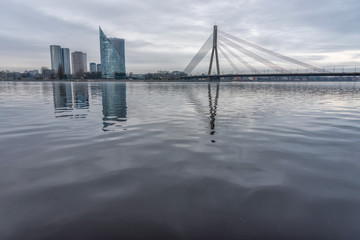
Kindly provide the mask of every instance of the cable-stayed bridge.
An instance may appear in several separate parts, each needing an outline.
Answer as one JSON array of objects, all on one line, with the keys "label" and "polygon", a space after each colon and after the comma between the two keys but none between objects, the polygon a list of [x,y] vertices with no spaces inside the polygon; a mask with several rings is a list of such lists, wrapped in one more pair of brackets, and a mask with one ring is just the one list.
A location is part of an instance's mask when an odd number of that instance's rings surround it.
[{"label": "cable-stayed bridge", "polygon": [[[318,67],[295,59],[257,45],[225,32],[219,30],[215,24],[213,32],[183,71],[188,75],[186,79],[207,77],[211,79],[219,79],[222,77],[283,77],[310,76],[360,76],[360,74],[355,67],[354,71],[346,71],[333,68],[332,70]],[[199,65],[211,51],[210,61],[207,74],[193,74],[194,69]],[[220,64],[219,57],[220,53],[232,69],[234,71],[230,74],[225,74],[220,72]],[[264,66],[267,70],[259,70],[258,65]],[[215,73],[213,73],[213,66],[215,63]],[[272,59],[278,60],[275,63]],[[278,64],[279,61],[284,64]]]}]

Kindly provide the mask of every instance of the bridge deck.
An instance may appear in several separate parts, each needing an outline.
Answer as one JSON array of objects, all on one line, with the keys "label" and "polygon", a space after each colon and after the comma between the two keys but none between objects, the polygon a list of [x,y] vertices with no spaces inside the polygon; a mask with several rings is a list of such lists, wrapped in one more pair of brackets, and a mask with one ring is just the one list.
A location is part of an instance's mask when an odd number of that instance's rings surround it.
[{"label": "bridge deck", "polygon": [[232,78],[239,77],[331,77],[352,76],[360,76],[360,72],[355,72],[347,73],[349,72],[335,73],[326,72],[324,73],[262,73],[242,74],[232,74],[212,75],[198,75],[182,77],[183,79],[210,78],[223,78],[228,77]]}]

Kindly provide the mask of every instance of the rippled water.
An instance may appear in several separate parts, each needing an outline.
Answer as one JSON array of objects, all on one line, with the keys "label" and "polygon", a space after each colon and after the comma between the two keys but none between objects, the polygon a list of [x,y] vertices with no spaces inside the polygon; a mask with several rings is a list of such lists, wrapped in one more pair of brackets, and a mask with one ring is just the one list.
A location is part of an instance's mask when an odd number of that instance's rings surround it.
[{"label": "rippled water", "polygon": [[360,83],[200,83],[164,83],[30,82],[0,82],[0,239],[242,239],[360,239]]}]

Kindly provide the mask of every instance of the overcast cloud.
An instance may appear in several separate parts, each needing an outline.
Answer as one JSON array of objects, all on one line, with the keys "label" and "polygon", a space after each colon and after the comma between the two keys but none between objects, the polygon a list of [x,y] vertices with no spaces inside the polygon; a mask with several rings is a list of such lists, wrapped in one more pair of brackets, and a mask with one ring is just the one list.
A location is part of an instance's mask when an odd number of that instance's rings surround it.
[{"label": "overcast cloud", "polygon": [[88,62],[100,62],[98,29],[100,25],[108,37],[117,37],[126,39],[126,67],[128,72],[154,72],[158,70],[183,70],[211,33],[213,24],[217,24],[222,31],[227,32],[267,48],[318,66],[338,64],[353,65],[360,65],[360,5],[358,0],[278,0],[274,1],[264,0],[225,0],[221,1],[201,0],[93,0],[0,0],[0,70],[12,70],[39,69],[43,66],[50,67],[50,54],[49,45],[55,44],[70,48],[70,51],[85,51],[88,55]]}]

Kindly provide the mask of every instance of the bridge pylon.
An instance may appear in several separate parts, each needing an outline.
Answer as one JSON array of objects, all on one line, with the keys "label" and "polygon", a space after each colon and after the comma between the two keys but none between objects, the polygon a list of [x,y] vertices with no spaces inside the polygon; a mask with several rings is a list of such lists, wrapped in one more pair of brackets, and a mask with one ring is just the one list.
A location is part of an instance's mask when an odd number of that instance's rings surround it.
[{"label": "bridge pylon", "polygon": [[215,55],[216,64],[217,70],[217,75],[220,75],[220,70],[219,63],[217,41],[217,27],[218,26],[214,25],[213,34],[213,44],[212,49],[210,62],[208,74],[210,77],[213,63],[214,55]]}]

